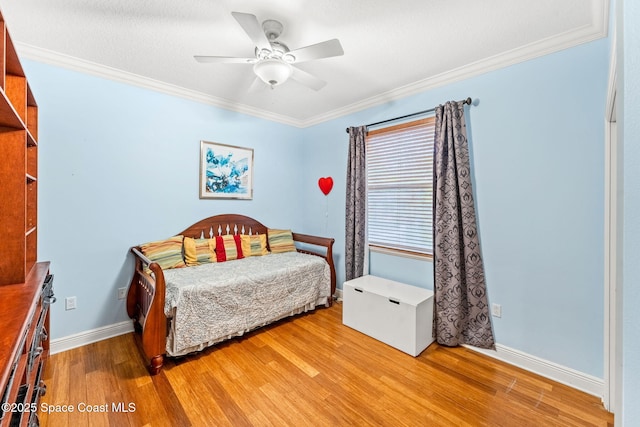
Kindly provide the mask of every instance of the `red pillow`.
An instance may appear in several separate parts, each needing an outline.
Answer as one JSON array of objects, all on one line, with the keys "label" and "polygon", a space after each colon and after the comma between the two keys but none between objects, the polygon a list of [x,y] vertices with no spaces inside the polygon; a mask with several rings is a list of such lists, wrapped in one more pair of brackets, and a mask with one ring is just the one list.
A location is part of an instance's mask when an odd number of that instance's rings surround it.
[{"label": "red pillow", "polygon": [[229,260],[241,259],[244,258],[242,250],[242,247],[240,235],[226,235],[222,236],[216,236],[216,250],[215,248],[217,262],[223,262]]}]

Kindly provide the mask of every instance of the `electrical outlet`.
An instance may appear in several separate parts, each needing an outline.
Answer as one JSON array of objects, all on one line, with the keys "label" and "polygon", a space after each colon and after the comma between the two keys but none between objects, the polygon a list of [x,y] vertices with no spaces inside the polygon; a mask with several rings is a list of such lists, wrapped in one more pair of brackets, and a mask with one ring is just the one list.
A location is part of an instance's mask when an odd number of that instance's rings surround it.
[{"label": "electrical outlet", "polygon": [[69,297],[65,298],[65,310],[71,310],[76,309],[76,298],[74,295],[73,297]]},{"label": "electrical outlet", "polygon": [[491,312],[494,317],[496,317],[500,318],[502,313],[501,305],[493,303],[491,306]]},{"label": "electrical outlet", "polygon": [[121,300],[126,298],[127,294],[127,288],[125,287],[121,288],[118,288],[118,300]]}]

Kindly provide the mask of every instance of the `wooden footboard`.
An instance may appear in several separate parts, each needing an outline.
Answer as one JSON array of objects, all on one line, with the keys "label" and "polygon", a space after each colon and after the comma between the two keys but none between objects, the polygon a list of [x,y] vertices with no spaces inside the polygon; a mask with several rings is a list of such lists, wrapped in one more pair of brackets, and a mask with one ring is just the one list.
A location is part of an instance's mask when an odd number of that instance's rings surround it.
[{"label": "wooden footboard", "polygon": [[325,258],[330,267],[331,281],[331,291],[328,305],[331,306],[336,289],[336,275],[335,266],[333,260],[332,248],[335,240],[332,238],[326,238],[315,236],[296,233],[292,233],[294,241],[309,245],[312,245],[323,248],[324,253],[320,253],[313,250],[298,248],[297,251],[303,253],[319,256]]},{"label": "wooden footboard", "polygon": [[[135,257],[135,268],[127,298],[127,310],[129,317],[133,319],[136,341],[143,355],[148,362],[147,367],[152,376],[159,373],[163,364],[166,345],[167,328],[167,319],[164,313],[165,297],[165,281],[162,268],[156,263],[144,256],[139,247],[133,247],[131,251]],[[147,273],[145,267],[149,269],[152,274]]]},{"label": "wooden footboard", "polygon": [[[139,246],[130,248],[136,263],[127,298],[127,310],[129,317],[133,319],[136,341],[141,352],[147,363],[147,367],[151,375],[159,373],[163,365],[166,349],[166,339],[169,329],[168,320],[164,314],[165,298],[165,280],[163,271],[160,265],[148,259],[141,251]],[[215,216],[199,221],[177,235],[198,238],[210,238],[216,235],[235,234],[267,234],[267,227],[255,220],[245,216],[228,214]],[[332,251],[334,239],[295,233],[293,233],[293,240],[302,244],[297,250],[300,252],[319,256],[325,259],[329,265],[331,276],[331,294],[328,301],[328,305],[332,304],[336,288],[336,275]]]}]

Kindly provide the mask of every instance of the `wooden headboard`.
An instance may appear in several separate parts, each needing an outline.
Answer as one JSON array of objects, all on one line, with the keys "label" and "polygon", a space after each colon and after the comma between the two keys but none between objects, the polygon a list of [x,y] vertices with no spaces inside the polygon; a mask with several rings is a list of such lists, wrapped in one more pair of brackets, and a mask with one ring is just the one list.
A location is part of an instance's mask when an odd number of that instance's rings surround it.
[{"label": "wooden headboard", "polygon": [[210,238],[223,235],[232,234],[248,235],[267,234],[267,227],[254,219],[243,215],[233,214],[224,214],[220,215],[212,216],[197,222],[178,234],[194,238]]}]

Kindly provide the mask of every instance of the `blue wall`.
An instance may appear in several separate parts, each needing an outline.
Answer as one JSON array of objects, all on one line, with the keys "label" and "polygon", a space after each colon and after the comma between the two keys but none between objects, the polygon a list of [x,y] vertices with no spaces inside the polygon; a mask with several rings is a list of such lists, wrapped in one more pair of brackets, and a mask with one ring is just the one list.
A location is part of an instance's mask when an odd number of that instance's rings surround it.
[{"label": "blue wall", "polygon": [[[56,276],[56,292],[60,299],[76,294],[79,309],[64,312],[63,303],[54,305],[52,329],[53,339],[126,320],[123,303],[116,300],[116,288],[127,286],[132,267],[127,252],[130,245],[169,236],[204,216],[229,212],[248,214],[273,227],[289,227],[302,232],[334,237],[339,286],[344,279],[344,213],[347,142],[346,127],[368,123],[429,108],[448,100],[471,97],[480,101],[467,112],[481,240],[491,302],[502,304],[503,318],[493,319],[498,343],[600,378],[603,374],[603,123],[607,76],[608,40],[601,40],[432,90],[305,129],[298,129],[31,61],[24,64],[40,107],[40,259],[50,259]],[[254,148],[256,169],[254,201],[200,201],[197,196],[199,143],[201,139]],[[371,272],[431,289],[431,264],[374,253],[371,257]],[[318,190],[317,179],[331,175],[336,183],[328,197]]]},{"label": "blue wall", "polygon": [[[24,65],[39,106],[40,153],[39,180],[39,260],[51,260],[58,302],[52,308],[52,339],[58,338],[127,320],[124,303],[116,299],[118,288],[127,286],[134,266],[127,250],[133,245],[174,235],[198,220],[208,216],[223,213],[236,213],[249,215],[272,227],[300,230],[302,205],[298,202],[302,181],[297,178],[302,172],[300,138],[301,130],[143,89],[26,60]],[[200,140],[254,148],[254,200],[200,200],[198,196]],[[64,297],[77,296],[77,310],[64,311]]]},{"label": "blue wall", "polygon": [[[306,171],[314,177],[333,175],[337,186],[329,196],[328,234],[338,238],[337,253],[340,258],[339,285],[344,279],[344,213],[346,160],[348,143],[345,127],[369,123],[426,109],[448,100],[459,100],[469,96],[480,101],[467,112],[479,227],[490,300],[502,305],[502,318],[493,318],[498,343],[597,377],[603,378],[603,255],[604,111],[608,73],[609,41],[600,40],[435,89],[386,105],[370,109],[309,128],[304,157],[315,160]],[[371,253],[371,273],[427,288],[433,288],[432,263]],[[306,219],[319,231],[325,227],[323,197],[319,191],[305,193]]]},{"label": "blue wall", "polygon": [[616,414],[616,425],[637,426],[640,416],[640,339],[640,261],[640,153],[640,76],[640,2],[632,0],[617,0],[618,14],[618,45],[617,58],[619,87],[618,88],[619,101],[617,107],[619,138],[623,142],[624,160],[623,232],[624,236],[623,251],[623,277],[622,296],[623,306],[618,308],[623,310],[622,374],[623,380],[622,413]]}]

